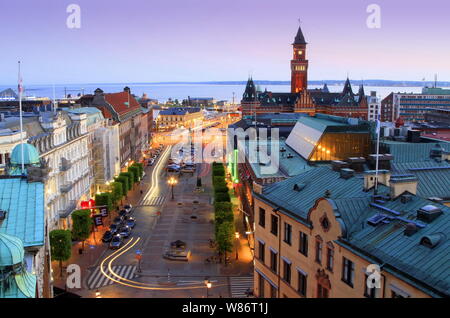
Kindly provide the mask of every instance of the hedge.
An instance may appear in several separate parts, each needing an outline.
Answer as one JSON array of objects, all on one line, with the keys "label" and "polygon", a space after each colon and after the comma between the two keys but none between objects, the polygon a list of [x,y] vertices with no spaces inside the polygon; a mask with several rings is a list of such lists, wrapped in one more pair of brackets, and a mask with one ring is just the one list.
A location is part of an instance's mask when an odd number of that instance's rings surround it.
[{"label": "hedge", "polygon": [[144,167],[142,163],[135,163],[131,166],[133,167],[137,167],[138,169],[138,174],[139,178],[142,178],[144,171]]},{"label": "hedge", "polygon": [[134,181],[134,177],[132,172],[123,172],[118,175],[121,176],[122,176],[127,178],[128,182],[128,189],[131,190],[133,186],[134,182],[132,181]]},{"label": "hedge", "polygon": [[135,184],[136,183],[140,180],[140,171],[138,167],[136,166],[131,166],[128,168],[128,172],[133,174],[133,178]]},{"label": "hedge", "polygon": [[213,179],[213,184],[214,186],[219,185],[226,185],[226,182],[224,177],[222,176],[214,176]]},{"label": "hedge", "polygon": [[228,192],[218,192],[214,194],[215,202],[231,202],[231,200],[230,196]]},{"label": "hedge", "polygon": [[224,193],[222,192],[227,192],[229,191],[228,187],[224,184],[218,184],[220,185],[215,185],[214,188],[214,192],[216,193],[220,192]]},{"label": "hedge", "polygon": [[214,208],[215,212],[232,212],[232,206],[231,202],[215,202],[214,204]]},{"label": "hedge", "polygon": [[115,204],[123,198],[124,194],[123,188],[123,184],[120,182],[115,182],[111,183],[112,194],[113,204]]}]

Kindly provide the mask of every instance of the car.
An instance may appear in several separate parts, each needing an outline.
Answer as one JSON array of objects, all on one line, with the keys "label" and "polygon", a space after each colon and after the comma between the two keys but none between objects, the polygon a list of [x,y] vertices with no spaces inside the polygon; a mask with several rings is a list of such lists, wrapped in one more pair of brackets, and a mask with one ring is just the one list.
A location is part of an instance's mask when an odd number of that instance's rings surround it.
[{"label": "car", "polygon": [[119,229],[120,225],[119,227],[119,224],[112,224],[109,229],[109,230],[112,234],[116,234],[116,233]]},{"label": "car", "polygon": [[106,243],[111,241],[113,237],[113,233],[111,231],[107,231],[103,234],[102,241]]},{"label": "car", "polygon": [[122,223],[124,219],[123,220],[123,216],[119,211],[119,216],[115,217],[112,223],[116,225],[118,225],[122,224]]},{"label": "car", "polygon": [[126,221],[125,220],[125,225],[131,228],[134,228],[136,224],[136,222],[135,218],[131,217],[128,217]]},{"label": "car", "polygon": [[128,213],[130,213],[132,209],[132,205],[130,204],[128,204],[124,206],[125,211]]},{"label": "car", "polygon": [[131,228],[128,226],[124,226],[120,229],[119,233],[121,237],[122,236],[124,238],[128,238],[131,234]]},{"label": "car", "polygon": [[127,210],[126,209],[122,209],[121,211],[120,209],[119,216],[121,219],[121,223],[123,222],[124,218],[127,213]]},{"label": "car", "polygon": [[155,160],[154,159],[150,159],[148,162],[148,166],[152,166],[153,165]]},{"label": "car", "polygon": [[109,245],[109,248],[113,249],[117,249],[120,248],[123,244],[123,239],[121,235],[117,234],[116,236],[115,234],[111,241]]}]

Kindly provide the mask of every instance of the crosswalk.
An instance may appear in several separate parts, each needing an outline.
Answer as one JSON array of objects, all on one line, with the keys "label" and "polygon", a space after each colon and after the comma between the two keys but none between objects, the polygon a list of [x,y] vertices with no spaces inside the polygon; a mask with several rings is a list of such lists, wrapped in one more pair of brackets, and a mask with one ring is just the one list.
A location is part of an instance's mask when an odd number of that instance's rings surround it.
[{"label": "crosswalk", "polygon": [[159,206],[163,204],[165,197],[166,196],[159,196],[155,197],[151,197],[146,199],[142,201],[141,205],[148,206]]},{"label": "crosswalk", "polygon": [[253,290],[253,276],[232,276],[234,277],[230,277],[231,297],[234,298],[246,298],[247,296],[246,292],[248,289]]},{"label": "crosswalk", "polygon": [[[100,270],[100,265],[95,270],[89,277],[87,283],[89,289],[97,289],[106,286],[114,284],[115,282],[111,280],[103,274]],[[136,265],[118,265],[116,266],[112,266],[112,270],[118,275],[123,278],[131,280],[136,276],[135,273]],[[104,270],[107,275],[117,280],[116,276],[112,275],[107,267],[104,267]]]}]

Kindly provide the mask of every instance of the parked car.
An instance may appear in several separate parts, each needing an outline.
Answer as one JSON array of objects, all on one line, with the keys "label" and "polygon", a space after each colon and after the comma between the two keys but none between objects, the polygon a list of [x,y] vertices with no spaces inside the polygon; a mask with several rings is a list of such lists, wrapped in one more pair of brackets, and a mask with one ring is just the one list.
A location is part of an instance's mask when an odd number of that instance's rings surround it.
[{"label": "parked car", "polygon": [[128,226],[123,226],[119,232],[120,236],[124,238],[128,238],[131,234],[131,228]]},{"label": "parked car", "polygon": [[110,248],[113,249],[117,249],[121,247],[123,243],[123,239],[121,235],[117,234],[112,239],[109,245]]},{"label": "parked car", "polygon": [[155,160],[154,159],[150,159],[148,162],[148,166],[152,166],[153,165]]},{"label": "parked car", "polygon": [[132,205],[130,204],[128,204],[124,206],[124,208],[127,214],[128,213],[129,214],[130,213],[132,209]]},{"label": "parked car", "polygon": [[121,222],[123,221],[125,216],[127,213],[126,209],[122,209],[121,211],[120,209],[119,216],[121,218]]},{"label": "parked car", "polygon": [[110,231],[106,231],[103,236],[102,239],[102,241],[106,243],[111,241],[113,237],[113,233]]},{"label": "parked car", "polygon": [[116,233],[119,229],[119,224],[112,224],[110,227],[109,231],[113,234],[117,234]]},{"label": "parked car", "polygon": [[136,220],[132,217],[128,217],[125,223],[126,225],[127,226],[131,228],[134,228],[136,224]]},{"label": "parked car", "polygon": [[124,220],[123,215],[120,214],[120,212],[119,212],[119,216],[115,217],[113,221],[113,224],[119,225],[122,224],[123,220]]}]

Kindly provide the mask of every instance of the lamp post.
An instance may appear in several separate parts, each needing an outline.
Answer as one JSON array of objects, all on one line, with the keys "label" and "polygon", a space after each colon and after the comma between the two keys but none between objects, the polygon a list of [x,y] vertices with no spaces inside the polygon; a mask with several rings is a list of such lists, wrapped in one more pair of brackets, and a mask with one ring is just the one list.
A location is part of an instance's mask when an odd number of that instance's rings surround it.
[{"label": "lamp post", "polygon": [[208,277],[206,277],[204,282],[206,287],[206,298],[209,298],[209,289],[213,288],[212,287],[212,284]]},{"label": "lamp post", "polygon": [[168,180],[168,184],[171,185],[172,199],[173,201],[174,199],[174,187],[177,183],[178,182],[173,176]]},{"label": "lamp post", "polygon": [[239,232],[235,232],[236,244],[236,260],[238,260],[238,244],[240,236]]}]

